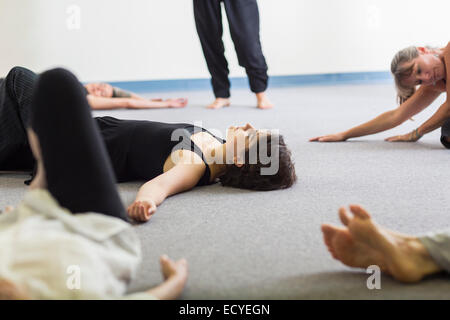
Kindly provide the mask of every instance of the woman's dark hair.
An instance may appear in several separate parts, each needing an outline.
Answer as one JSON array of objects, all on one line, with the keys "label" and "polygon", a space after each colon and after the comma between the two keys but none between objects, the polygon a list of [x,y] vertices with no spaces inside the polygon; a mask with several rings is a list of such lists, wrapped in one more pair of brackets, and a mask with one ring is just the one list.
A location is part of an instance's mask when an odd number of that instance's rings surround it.
[{"label": "woman's dark hair", "polygon": [[[223,186],[227,186],[245,189],[266,191],[289,188],[296,182],[297,178],[294,165],[291,158],[291,153],[284,141],[283,136],[269,133],[266,139],[261,139],[261,136],[257,138],[257,142],[253,143],[245,152],[245,163],[241,168],[233,164],[228,164],[224,175],[220,176],[219,180]],[[278,162],[278,170],[273,174],[264,175],[260,172],[264,168],[269,168],[274,160]],[[265,151],[267,156],[271,161],[265,165],[261,158],[261,148]],[[272,155],[272,142],[279,144],[274,146],[278,154]],[[256,163],[250,161],[251,155],[257,155]]]}]

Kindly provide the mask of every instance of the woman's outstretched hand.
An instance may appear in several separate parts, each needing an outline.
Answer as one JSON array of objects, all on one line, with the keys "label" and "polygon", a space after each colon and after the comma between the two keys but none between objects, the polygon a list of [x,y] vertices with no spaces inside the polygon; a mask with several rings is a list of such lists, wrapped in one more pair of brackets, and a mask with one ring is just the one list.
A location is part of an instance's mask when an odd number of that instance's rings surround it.
[{"label": "woman's outstretched hand", "polygon": [[337,134],[333,134],[321,136],[309,139],[310,142],[315,142],[313,141],[322,142],[333,142],[346,141],[347,139],[343,133],[335,133]]},{"label": "woman's outstretched hand", "polygon": [[175,99],[168,99],[164,101],[168,104],[168,107],[173,108],[181,108],[185,107],[188,103],[188,99],[186,98],[179,98]]},{"label": "woman's outstretched hand", "polygon": [[157,209],[156,203],[153,200],[149,199],[145,199],[147,200],[143,200],[139,201],[137,200],[130,205],[127,210],[129,216],[134,220],[140,222],[145,222],[149,220],[156,211]]},{"label": "woman's outstretched hand", "polygon": [[385,139],[385,141],[394,142],[414,142],[420,139],[420,135],[419,137],[416,133],[415,135],[415,131],[413,131],[407,134],[394,136]]}]

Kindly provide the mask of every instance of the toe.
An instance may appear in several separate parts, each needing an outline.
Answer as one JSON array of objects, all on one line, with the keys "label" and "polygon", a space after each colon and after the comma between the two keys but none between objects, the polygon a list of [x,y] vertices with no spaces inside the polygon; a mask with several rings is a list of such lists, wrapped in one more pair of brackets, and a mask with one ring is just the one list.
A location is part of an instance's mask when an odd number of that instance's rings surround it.
[{"label": "toe", "polygon": [[356,216],[361,219],[370,219],[370,214],[363,208],[359,205],[350,205],[350,209],[352,213]]},{"label": "toe", "polygon": [[327,247],[331,248],[332,243],[332,239],[335,233],[335,227],[331,226],[333,225],[323,224],[321,228],[323,234],[325,245],[326,243]]},{"label": "toe", "polygon": [[350,219],[351,219],[346,210],[344,207],[341,207],[339,210],[339,216],[342,223],[346,226],[349,224]]}]

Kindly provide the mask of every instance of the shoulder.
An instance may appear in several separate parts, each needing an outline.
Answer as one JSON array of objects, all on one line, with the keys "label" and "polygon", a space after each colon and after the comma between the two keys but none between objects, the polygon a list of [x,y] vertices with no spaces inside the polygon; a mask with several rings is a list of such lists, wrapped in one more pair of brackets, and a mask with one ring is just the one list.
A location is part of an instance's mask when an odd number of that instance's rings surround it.
[{"label": "shoulder", "polygon": [[442,81],[438,81],[435,85],[426,86],[426,91],[428,91],[440,93],[446,92],[446,84],[444,80],[440,80]]},{"label": "shoulder", "polygon": [[199,155],[195,152],[190,150],[184,149],[180,149],[171,153],[171,154],[170,158],[174,165],[182,164],[187,165],[200,165],[200,167],[205,166],[204,162],[201,156]]}]

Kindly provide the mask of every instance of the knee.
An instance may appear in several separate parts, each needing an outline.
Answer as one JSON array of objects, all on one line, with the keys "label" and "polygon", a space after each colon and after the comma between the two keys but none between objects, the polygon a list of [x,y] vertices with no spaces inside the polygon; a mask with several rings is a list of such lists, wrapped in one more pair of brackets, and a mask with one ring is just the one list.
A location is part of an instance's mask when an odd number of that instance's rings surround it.
[{"label": "knee", "polygon": [[69,71],[63,68],[55,68],[46,71],[41,74],[40,73],[40,78],[43,79],[62,80],[62,79],[74,77],[74,75]]},{"label": "knee", "polygon": [[23,67],[18,66],[14,66],[9,72],[7,76],[9,79],[10,77],[14,78],[18,76],[20,76],[24,74],[34,74],[32,71]]},{"label": "knee", "polygon": [[444,136],[450,137],[450,118],[446,120],[441,128],[441,135]]},{"label": "knee", "polygon": [[446,148],[450,148],[450,119],[448,119],[441,128],[441,142]]},{"label": "knee", "polygon": [[24,90],[32,86],[37,76],[35,73],[30,70],[20,66],[16,66],[11,69],[5,79],[8,88],[13,95],[19,94],[19,95],[23,94],[23,90]]},{"label": "knee", "polygon": [[63,90],[71,87],[75,85],[79,85],[77,78],[69,71],[65,69],[61,68],[57,68],[46,71],[39,75],[38,88],[48,87],[53,89],[55,92]]}]

